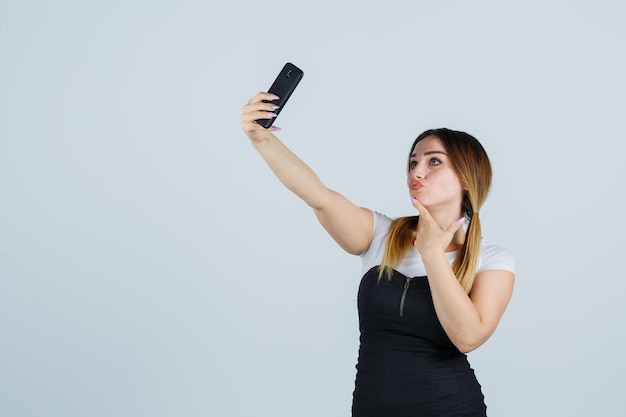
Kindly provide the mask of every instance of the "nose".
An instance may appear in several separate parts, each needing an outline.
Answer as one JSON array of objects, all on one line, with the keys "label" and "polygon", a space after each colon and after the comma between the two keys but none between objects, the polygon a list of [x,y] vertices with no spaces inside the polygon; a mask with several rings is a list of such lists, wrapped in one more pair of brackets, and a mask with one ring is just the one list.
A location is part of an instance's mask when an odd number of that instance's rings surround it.
[{"label": "nose", "polygon": [[421,166],[419,165],[416,166],[416,167],[412,169],[412,173],[413,178],[420,180],[424,178],[425,175]]}]

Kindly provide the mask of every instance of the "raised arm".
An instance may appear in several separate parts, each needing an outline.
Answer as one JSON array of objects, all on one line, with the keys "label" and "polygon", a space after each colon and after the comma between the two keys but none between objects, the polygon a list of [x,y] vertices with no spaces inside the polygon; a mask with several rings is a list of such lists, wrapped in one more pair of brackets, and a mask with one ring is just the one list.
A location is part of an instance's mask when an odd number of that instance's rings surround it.
[{"label": "raised arm", "polygon": [[438,225],[426,208],[418,200],[414,199],[414,206],[421,212],[414,245],[422,257],[427,274],[435,310],[442,327],[450,339],[461,352],[468,353],[483,344],[492,335],[505,311],[512,295],[515,277],[512,272],[505,270],[488,270],[477,273],[469,297],[459,283],[444,252],[456,232],[463,233],[459,222],[453,222],[445,230]]},{"label": "raised arm", "polygon": [[272,128],[266,129],[254,122],[258,119],[269,118],[276,116],[272,112],[277,108],[271,103],[266,103],[262,100],[272,101],[277,98],[267,93],[259,93],[254,97],[243,107],[242,118],[242,128],[253,145],[277,177],[283,184],[311,207],[322,225],[336,242],[347,252],[355,255],[360,254],[367,249],[373,232],[373,214],[369,209],[358,207],[340,194],[326,187],[320,180],[314,171],[284,145],[273,133]]}]

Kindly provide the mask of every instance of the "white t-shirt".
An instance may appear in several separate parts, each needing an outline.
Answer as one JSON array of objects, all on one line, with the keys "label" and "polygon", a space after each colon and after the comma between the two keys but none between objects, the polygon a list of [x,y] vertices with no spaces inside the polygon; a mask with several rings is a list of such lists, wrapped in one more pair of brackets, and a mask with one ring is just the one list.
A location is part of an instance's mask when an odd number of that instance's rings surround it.
[{"label": "white t-shirt", "polygon": [[[387,235],[392,223],[392,219],[380,213],[374,211],[374,232],[368,249],[361,255],[362,261],[362,276],[374,266],[380,265],[383,257]],[[515,273],[515,263],[514,258],[510,252],[504,248],[483,238],[481,242],[481,246],[478,264],[477,268],[477,272],[488,270],[506,270]],[[407,277],[426,276],[426,271],[419,252],[414,248],[406,252],[407,253],[399,265],[393,268]],[[456,257],[458,251],[454,251],[445,253],[451,265]]]}]

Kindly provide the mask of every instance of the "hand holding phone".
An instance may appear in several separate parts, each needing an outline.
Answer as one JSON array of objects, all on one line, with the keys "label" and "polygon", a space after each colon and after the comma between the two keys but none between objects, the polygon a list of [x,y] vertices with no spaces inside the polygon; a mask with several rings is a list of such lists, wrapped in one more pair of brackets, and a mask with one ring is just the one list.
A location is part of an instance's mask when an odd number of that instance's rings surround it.
[{"label": "hand holding phone", "polygon": [[[270,102],[280,107],[273,111],[277,115],[279,114],[292,94],[298,84],[303,77],[303,71],[291,63],[286,63],[269,89],[268,92],[279,97],[279,99]],[[267,129],[271,127],[276,117],[269,119],[260,119],[256,120],[256,123]]]}]

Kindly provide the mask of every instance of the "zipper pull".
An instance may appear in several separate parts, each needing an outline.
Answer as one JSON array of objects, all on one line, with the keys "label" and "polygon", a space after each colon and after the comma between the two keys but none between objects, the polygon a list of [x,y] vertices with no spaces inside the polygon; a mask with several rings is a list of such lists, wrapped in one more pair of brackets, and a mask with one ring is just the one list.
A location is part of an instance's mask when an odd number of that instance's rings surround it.
[{"label": "zipper pull", "polygon": [[411,278],[409,277],[407,277],[404,285],[404,290],[406,291],[408,288],[410,284]]},{"label": "zipper pull", "polygon": [[403,313],[405,300],[408,289],[412,278],[411,277],[407,277],[404,286],[403,293],[401,298],[400,307],[400,316],[403,317]]}]

